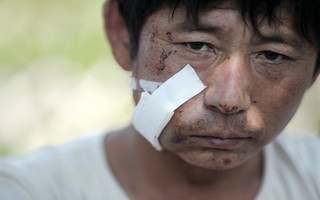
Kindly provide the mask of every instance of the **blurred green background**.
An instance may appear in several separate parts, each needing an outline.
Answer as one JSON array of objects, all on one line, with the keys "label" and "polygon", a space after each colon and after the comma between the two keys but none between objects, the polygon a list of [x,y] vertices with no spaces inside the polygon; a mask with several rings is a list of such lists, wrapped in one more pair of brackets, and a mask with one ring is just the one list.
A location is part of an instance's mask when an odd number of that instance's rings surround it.
[{"label": "blurred green background", "polygon": [[102,12],[103,0],[27,0],[0,0],[0,149],[0,153],[6,155],[20,155],[46,145],[52,145],[60,143],[98,131],[113,129],[123,125],[129,123],[133,106],[131,98],[131,92],[127,86],[129,74],[120,69],[113,60],[103,29]]},{"label": "blurred green background", "polygon": [[[103,0],[27,0],[0,0],[0,155],[20,155],[44,146],[59,144],[86,135],[117,128],[129,123],[133,107],[130,90],[127,85],[130,74],[121,70],[113,60],[103,29],[102,12]],[[307,132],[315,132],[320,130],[320,111],[319,107],[320,97],[320,83],[319,79],[315,86],[308,94],[293,121],[288,128],[291,130]]]}]

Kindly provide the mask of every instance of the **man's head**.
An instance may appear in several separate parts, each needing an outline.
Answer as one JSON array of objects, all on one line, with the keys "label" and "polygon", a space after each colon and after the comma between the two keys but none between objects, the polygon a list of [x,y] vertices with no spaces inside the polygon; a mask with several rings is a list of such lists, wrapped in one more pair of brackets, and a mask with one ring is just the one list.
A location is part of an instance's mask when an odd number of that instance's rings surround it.
[{"label": "man's head", "polygon": [[[289,121],[296,110],[305,91],[314,81],[319,70],[315,69],[319,50],[320,32],[318,22],[320,18],[316,10],[319,6],[319,1],[282,1],[182,1],[132,1],[118,0],[121,13],[117,9],[117,0],[110,0],[105,12],[106,26],[110,42],[112,46],[115,58],[124,69],[132,70],[135,77],[153,81],[164,82],[187,64],[193,66],[200,78],[207,87],[203,92],[188,101],[176,110],[172,119],[163,131],[160,138],[160,142],[163,147],[193,165],[209,169],[226,169],[238,166],[256,154],[282,130]],[[136,103],[139,99],[140,92],[134,92]]]},{"label": "man's head", "polygon": [[275,16],[277,11],[286,6],[292,13],[292,21],[295,31],[302,37],[310,42],[316,42],[315,44],[319,49],[320,45],[320,26],[317,22],[320,20],[320,16],[318,13],[318,9],[320,6],[320,2],[317,0],[289,0],[271,1],[249,0],[168,0],[164,1],[152,0],[134,0],[130,1],[122,0],[118,0],[119,11],[123,17],[128,29],[130,40],[130,53],[132,58],[134,58],[137,52],[140,34],[141,29],[146,19],[157,10],[165,6],[171,8],[174,15],[174,10],[179,6],[185,6],[186,10],[186,17],[193,22],[198,23],[198,13],[226,2],[231,2],[236,3],[241,12],[242,18],[247,20],[255,29],[258,32],[259,23],[262,17],[270,21],[268,23],[277,23],[279,19]]}]

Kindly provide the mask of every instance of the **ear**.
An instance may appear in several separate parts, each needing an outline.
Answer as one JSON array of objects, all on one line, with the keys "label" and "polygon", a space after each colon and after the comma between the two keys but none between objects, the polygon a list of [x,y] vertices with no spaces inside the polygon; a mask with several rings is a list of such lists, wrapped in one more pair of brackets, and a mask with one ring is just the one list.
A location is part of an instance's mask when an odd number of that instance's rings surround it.
[{"label": "ear", "polygon": [[115,59],[118,63],[123,69],[128,71],[131,69],[130,66],[130,54],[129,50],[130,46],[130,41],[128,32],[127,27],[123,18],[119,11],[118,7],[118,3],[117,0],[107,0],[106,4],[105,2],[103,13],[104,17],[104,22],[106,31],[112,50]]}]

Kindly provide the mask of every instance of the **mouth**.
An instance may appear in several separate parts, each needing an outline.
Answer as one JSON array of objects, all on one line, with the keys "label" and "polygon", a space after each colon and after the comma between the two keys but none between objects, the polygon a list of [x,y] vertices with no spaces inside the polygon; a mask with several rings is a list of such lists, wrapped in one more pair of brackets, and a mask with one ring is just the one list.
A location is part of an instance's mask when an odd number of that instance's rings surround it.
[{"label": "mouth", "polygon": [[228,137],[224,138],[212,136],[206,136],[193,135],[189,136],[190,141],[191,140],[193,144],[195,144],[209,148],[217,149],[221,149],[230,150],[235,149],[239,147],[245,143],[250,141],[254,138],[250,137]]}]

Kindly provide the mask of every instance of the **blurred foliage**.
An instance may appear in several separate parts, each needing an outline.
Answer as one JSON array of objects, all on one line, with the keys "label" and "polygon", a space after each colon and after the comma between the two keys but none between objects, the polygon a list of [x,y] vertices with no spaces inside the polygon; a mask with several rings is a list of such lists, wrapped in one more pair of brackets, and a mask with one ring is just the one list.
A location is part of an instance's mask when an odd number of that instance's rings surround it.
[{"label": "blurred foliage", "polygon": [[132,103],[131,93],[127,85],[128,73],[124,73],[113,61],[104,30],[102,12],[104,0],[8,0],[0,0],[0,150],[0,155],[22,154],[40,147],[65,141],[82,135],[95,128],[104,130],[113,128],[129,121],[131,117]]},{"label": "blurred foliage", "polygon": [[0,68],[22,68],[37,58],[49,55],[63,55],[79,62],[84,66],[88,66],[98,57],[109,54],[109,51],[103,29],[102,10],[103,0],[94,1],[90,0],[27,0],[0,0],[0,35]]},{"label": "blurred foliage", "polygon": [[3,156],[7,156],[11,154],[10,147],[1,145],[0,148],[0,155]]}]

